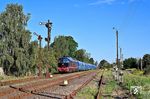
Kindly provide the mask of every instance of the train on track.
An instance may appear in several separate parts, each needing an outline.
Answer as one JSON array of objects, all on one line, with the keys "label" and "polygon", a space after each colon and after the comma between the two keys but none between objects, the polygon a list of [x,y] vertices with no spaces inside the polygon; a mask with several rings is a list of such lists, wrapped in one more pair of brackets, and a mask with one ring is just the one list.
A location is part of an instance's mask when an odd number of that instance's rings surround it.
[{"label": "train on track", "polygon": [[69,72],[82,71],[96,69],[96,66],[92,64],[85,63],[74,59],[70,57],[65,56],[60,58],[59,57],[58,67],[58,71],[62,73],[67,72]]}]

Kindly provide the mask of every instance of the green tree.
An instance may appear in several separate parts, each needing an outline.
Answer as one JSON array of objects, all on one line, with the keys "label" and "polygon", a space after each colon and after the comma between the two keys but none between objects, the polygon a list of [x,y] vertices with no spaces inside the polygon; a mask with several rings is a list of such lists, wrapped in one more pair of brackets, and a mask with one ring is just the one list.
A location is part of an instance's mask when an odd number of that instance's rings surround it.
[{"label": "green tree", "polygon": [[53,49],[51,47],[49,52],[47,49],[47,48],[46,46],[43,50],[43,60],[42,58],[43,62],[43,67],[44,65],[43,69],[46,69],[48,67],[49,68],[49,72],[54,73],[58,72],[57,71],[57,59],[55,57],[55,53]]},{"label": "green tree", "polygon": [[30,58],[30,71],[32,74],[36,74],[37,73],[38,65],[39,59],[38,61],[39,50],[38,45],[38,41],[32,41],[29,46],[29,50],[28,51],[30,56],[29,60]]},{"label": "green tree", "polygon": [[87,52],[83,49],[80,49],[76,51],[75,54],[75,58],[80,61],[84,61],[85,59],[85,52]]},{"label": "green tree", "polygon": [[103,61],[102,59],[98,65],[99,68],[111,68],[111,66],[109,62],[103,59]]},{"label": "green tree", "polygon": [[125,59],[123,63],[123,65],[125,69],[130,68],[138,68],[137,60],[138,59],[134,58],[130,57],[132,58]]},{"label": "green tree", "polygon": [[12,73],[11,74],[19,75],[24,74],[29,71],[29,63],[30,65],[29,58],[29,52],[28,54],[29,43],[31,38],[31,34],[29,30],[26,30],[27,23],[29,19],[30,15],[31,14],[25,15],[23,11],[23,7],[21,5],[15,4],[8,4],[5,11],[0,14],[0,32],[2,35],[2,37],[0,45],[1,48],[0,49],[1,50],[3,55],[1,57],[2,65],[4,68],[6,74]]},{"label": "green tree", "polygon": [[142,61],[143,65],[143,68],[145,72],[143,73],[148,74],[150,74],[150,54],[145,54],[143,57],[143,63]]},{"label": "green tree", "polygon": [[89,61],[90,64],[94,64],[94,59],[92,58],[90,58]]},{"label": "green tree", "polygon": [[69,56],[74,57],[75,53],[76,49],[77,51],[78,43],[73,39],[74,38],[70,36],[66,36],[66,39],[69,44],[68,48],[69,50],[69,55],[68,53]]},{"label": "green tree", "polygon": [[74,52],[75,52],[78,46],[78,43],[72,38],[74,37],[68,36],[57,36],[59,37],[55,37],[54,41],[51,45],[55,52],[56,53],[55,56],[58,60],[59,57],[65,56],[68,56],[73,57],[74,56]]},{"label": "green tree", "polygon": [[92,64],[94,64],[94,59],[90,57],[90,53],[87,53],[85,49],[80,49],[76,51],[75,52],[75,57],[73,57],[80,61]]}]

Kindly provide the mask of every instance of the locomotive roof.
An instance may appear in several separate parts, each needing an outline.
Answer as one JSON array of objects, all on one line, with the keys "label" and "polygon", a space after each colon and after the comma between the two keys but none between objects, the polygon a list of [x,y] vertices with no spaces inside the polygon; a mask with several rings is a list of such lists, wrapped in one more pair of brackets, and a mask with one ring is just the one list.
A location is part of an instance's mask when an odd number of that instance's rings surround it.
[{"label": "locomotive roof", "polygon": [[72,57],[66,56],[65,56],[61,58],[66,58],[70,60],[68,61],[75,61]]},{"label": "locomotive roof", "polygon": [[80,61],[77,60],[72,58],[72,57],[67,56],[63,56],[62,58],[66,58],[70,60],[68,61],[74,61],[84,64],[92,65],[95,66],[95,65],[87,63]]}]

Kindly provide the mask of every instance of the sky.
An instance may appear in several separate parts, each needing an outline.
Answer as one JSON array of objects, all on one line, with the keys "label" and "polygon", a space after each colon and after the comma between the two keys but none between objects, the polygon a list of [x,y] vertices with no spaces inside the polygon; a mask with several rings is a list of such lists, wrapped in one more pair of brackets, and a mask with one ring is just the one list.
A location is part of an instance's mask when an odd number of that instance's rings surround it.
[{"label": "sky", "polygon": [[[133,57],[138,58],[143,57],[144,54],[150,54],[150,0],[0,0],[0,13],[5,10],[7,4],[13,3],[17,3],[22,5],[24,9],[24,14],[31,13],[31,17],[28,23],[27,29],[29,29],[32,33],[36,32],[44,37],[48,36],[47,35],[47,28],[44,26],[38,24],[41,22],[45,22],[49,19],[53,24],[51,32],[51,38],[52,38],[51,42],[53,42],[54,38],[59,35],[72,36],[78,44],[78,49],[84,48],[93,58],[99,62],[100,60],[104,59],[110,62],[115,62],[116,58],[116,35],[115,33],[118,29],[119,34],[118,39],[119,37],[119,48],[122,48],[124,59],[126,58]],[[32,40],[36,40],[36,36],[32,35]],[[43,39],[42,45],[44,46],[45,42]],[[112,30],[115,26],[116,30]]]}]

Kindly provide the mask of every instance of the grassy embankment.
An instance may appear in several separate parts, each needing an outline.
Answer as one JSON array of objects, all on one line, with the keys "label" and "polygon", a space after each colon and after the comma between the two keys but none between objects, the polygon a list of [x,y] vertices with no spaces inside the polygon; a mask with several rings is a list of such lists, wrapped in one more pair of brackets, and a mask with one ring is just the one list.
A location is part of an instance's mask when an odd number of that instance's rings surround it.
[{"label": "grassy embankment", "polygon": [[125,72],[124,75],[124,81],[123,86],[129,90],[131,89],[131,86],[141,86],[142,89],[141,90],[140,94],[136,96],[140,99],[149,99],[150,95],[150,76],[147,76],[143,75],[143,72],[138,70],[134,70],[132,71],[134,72],[130,73]]}]

